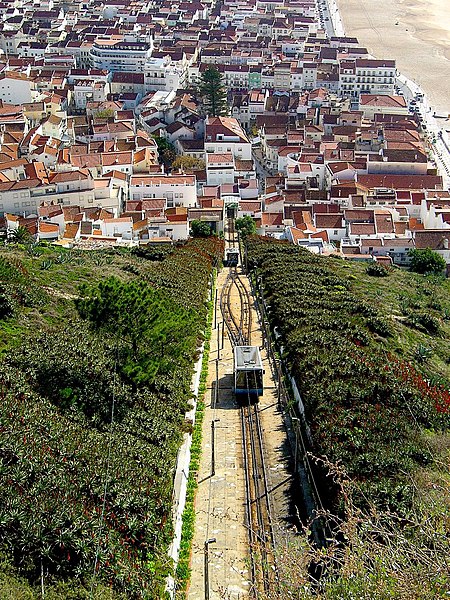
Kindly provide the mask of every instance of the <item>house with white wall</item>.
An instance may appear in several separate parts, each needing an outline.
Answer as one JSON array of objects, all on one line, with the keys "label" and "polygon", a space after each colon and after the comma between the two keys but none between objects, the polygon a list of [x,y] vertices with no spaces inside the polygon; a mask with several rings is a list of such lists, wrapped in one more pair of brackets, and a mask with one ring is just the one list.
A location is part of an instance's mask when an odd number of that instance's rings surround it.
[{"label": "house with white wall", "polygon": [[100,222],[101,226],[102,235],[106,237],[127,238],[130,240],[132,239],[133,231],[133,221],[132,217],[120,217],[118,218],[110,218],[104,219]]},{"label": "house with white wall", "polygon": [[10,104],[19,105],[32,102],[32,83],[28,77],[25,74],[14,71],[5,71],[0,74],[0,100],[6,104]]},{"label": "house with white wall", "polygon": [[228,117],[208,117],[206,121],[205,130],[205,152],[215,154],[231,153],[235,158],[243,160],[252,160],[252,148],[249,139],[236,119]]},{"label": "house with white wall", "polygon": [[129,196],[131,200],[141,200],[155,198],[166,198],[166,208],[170,208],[178,206],[193,207],[197,205],[197,189],[195,176],[191,175],[169,175],[159,174],[155,175],[151,174],[147,175],[131,175],[129,187]]},{"label": "house with white wall", "polygon": [[343,238],[346,237],[347,231],[343,217],[344,217],[343,213],[314,213],[314,224],[317,230],[320,231],[326,230],[329,242],[335,242],[340,243]]},{"label": "house with white wall", "polygon": [[206,153],[206,164],[207,184],[212,186],[224,184],[233,184],[235,179],[235,163],[233,154],[229,153],[218,154]]},{"label": "house with white wall", "polygon": [[72,96],[75,107],[78,110],[85,110],[88,102],[105,102],[109,87],[106,82],[98,81],[92,79],[78,80],[74,85],[73,96]]},{"label": "house with white wall", "polygon": [[450,263],[450,250],[449,246],[450,234],[449,230],[436,229],[438,230],[424,229],[426,230],[419,230],[414,232],[414,241],[416,249],[425,249],[430,248],[442,256],[448,266]]}]

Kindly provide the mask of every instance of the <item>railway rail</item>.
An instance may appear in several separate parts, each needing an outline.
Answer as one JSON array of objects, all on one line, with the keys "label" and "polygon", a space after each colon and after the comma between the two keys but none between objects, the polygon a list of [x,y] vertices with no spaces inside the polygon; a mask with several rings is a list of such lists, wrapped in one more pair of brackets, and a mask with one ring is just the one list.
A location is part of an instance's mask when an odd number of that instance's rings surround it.
[{"label": "railway rail", "polygon": [[246,491],[246,515],[250,549],[252,584],[252,595],[258,599],[261,588],[268,594],[277,587],[277,570],[274,552],[275,544],[272,522],[272,517],[265,459],[262,430],[258,403],[252,403],[249,396],[248,404],[241,406],[241,424],[243,440],[243,451]]},{"label": "railway rail", "polygon": [[[262,590],[267,593],[277,588],[277,571],[274,551],[275,543],[264,447],[264,439],[259,411],[259,404],[248,392],[248,396],[244,395],[240,410],[243,451],[243,460],[246,494],[246,525],[248,532],[250,555],[251,593],[257,599]],[[251,336],[252,322],[251,317],[250,294],[238,271],[238,267],[231,267],[220,297],[221,311],[233,346],[251,345]],[[235,244],[234,224],[230,218],[228,225],[228,243]],[[232,302],[232,289],[237,288],[238,302]],[[252,388],[252,382],[247,381],[247,388]]]}]

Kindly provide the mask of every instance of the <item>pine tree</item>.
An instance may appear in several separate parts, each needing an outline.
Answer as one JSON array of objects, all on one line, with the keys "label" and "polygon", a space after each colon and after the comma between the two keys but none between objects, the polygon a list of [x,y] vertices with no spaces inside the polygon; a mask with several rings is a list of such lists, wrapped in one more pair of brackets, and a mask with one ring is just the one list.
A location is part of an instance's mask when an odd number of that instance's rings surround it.
[{"label": "pine tree", "polygon": [[207,115],[213,117],[228,115],[227,93],[220,73],[217,68],[213,66],[209,66],[201,75],[197,88],[198,94],[201,99],[204,111]]}]

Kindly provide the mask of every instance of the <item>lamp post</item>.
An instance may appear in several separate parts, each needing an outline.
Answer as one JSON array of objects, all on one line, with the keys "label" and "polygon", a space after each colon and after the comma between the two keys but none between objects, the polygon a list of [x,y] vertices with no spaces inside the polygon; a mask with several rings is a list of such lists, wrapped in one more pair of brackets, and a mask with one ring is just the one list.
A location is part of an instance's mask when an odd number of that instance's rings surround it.
[{"label": "lamp post", "polygon": [[212,478],[215,474],[215,423],[220,421],[220,419],[215,419],[211,421],[211,476]]},{"label": "lamp post", "polygon": [[295,444],[294,465],[294,471],[295,475],[297,473],[298,447],[298,437],[299,433],[298,429],[299,425],[299,418],[292,415],[291,419],[292,423],[295,424],[294,430],[295,434]]},{"label": "lamp post", "polygon": [[204,596],[205,600],[209,600],[210,597],[209,592],[209,544],[216,542],[216,538],[210,538],[204,541]]},{"label": "lamp post", "polygon": [[281,388],[282,384],[281,359],[275,359],[275,363],[277,370],[277,383],[278,391],[277,400],[279,408],[281,408],[281,404],[282,390]]},{"label": "lamp post", "polygon": [[216,361],[215,368],[216,366],[215,386],[214,395],[214,408],[216,408],[219,400],[219,358],[217,358]]}]

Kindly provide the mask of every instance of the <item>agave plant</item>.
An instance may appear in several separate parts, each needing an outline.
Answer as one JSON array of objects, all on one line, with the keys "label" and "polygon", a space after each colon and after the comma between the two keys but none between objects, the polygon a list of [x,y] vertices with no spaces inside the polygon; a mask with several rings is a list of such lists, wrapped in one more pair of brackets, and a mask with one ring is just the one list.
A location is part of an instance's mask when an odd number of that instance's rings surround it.
[{"label": "agave plant", "polygon": [[51,260],[45,260],[41,262],[40,267],[41,270],[49,270],[53,265],[53,261]]},{"label": "agave plant", "polygon": [[433,353],[431,349],[423,344],[420,344],[416,347],[415,352],[415,357],[417,361],[421,364],[425,363],[431,357]]}]

